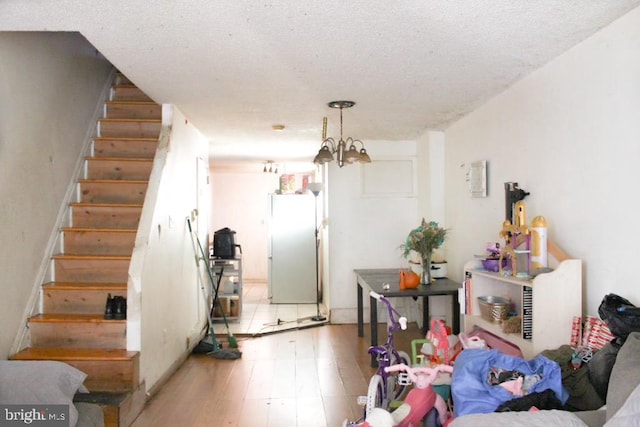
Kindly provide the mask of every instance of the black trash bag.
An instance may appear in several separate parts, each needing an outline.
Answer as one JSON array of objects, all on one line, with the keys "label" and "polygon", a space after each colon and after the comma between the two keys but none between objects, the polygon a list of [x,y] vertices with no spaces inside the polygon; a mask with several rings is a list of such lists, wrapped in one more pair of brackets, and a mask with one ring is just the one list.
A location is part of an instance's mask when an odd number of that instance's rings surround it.
[{"label": "black trash bag", "polygon": [[613,335],[624,341],[631,332],[640,331],[640,308],[634,305],[626,299],[615,294],[607,294],[603,299],[598,309],[598,313],[601,319],[606,323]]}]

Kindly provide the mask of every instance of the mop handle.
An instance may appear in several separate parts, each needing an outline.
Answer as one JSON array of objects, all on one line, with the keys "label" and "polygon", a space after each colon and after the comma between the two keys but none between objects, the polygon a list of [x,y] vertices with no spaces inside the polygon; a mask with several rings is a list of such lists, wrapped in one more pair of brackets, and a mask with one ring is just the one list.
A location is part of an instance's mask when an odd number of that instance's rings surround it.
[{"label": "mop handle", "polygon": [[[214,299],[213,304],[217,304],[218,308],[222,315],[225,324],[228,329],[227,318],[221,303],[218,298],[219,281],[217,287],[214,275],[205,256],[205,254],[197,234],[193,233],[190,220],[191,219],[187,218],[187,222],[190,233],[195,236],[197,244],[201,254],[202,260],[205,261],[205,265],[207,270],[212,288],[215,292],[214,293]],[[221,267],[220,278],[224,270],[224,266]]]}]

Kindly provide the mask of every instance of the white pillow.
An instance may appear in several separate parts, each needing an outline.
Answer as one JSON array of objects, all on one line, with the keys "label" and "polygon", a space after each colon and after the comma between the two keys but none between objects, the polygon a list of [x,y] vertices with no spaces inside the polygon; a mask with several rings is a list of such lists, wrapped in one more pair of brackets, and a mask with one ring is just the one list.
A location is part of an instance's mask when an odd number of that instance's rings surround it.
[{"label": "white pillow", "polygon": [[87,375],[83,372],[65,363],[56,361],[0,361],[0,404],[15,405],[65,404],[69,406],[69,416],[70,426],[75,426],[78,418],[78,413],[73,403],[73,398],[76,392],[85,390],[83,383]]}]

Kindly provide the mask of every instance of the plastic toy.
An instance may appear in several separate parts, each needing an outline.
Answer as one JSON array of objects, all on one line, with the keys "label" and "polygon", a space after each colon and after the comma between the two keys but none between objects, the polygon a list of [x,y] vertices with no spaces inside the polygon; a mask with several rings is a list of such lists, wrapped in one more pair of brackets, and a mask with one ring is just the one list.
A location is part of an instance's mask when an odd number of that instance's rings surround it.
[{"label": "plastic toy", "polygon": [[430,328],[426,335],[426,339],[432,343],[434,352],[431,362],[449,364],[451,360],[449,354],[450,344],[446,328],[444,322],[438,319],[432,319],[431,322]]},{"label": "plastic toy", "polygon": [[445,425],[451,416],[446,403],[442,397],[434,391],[432,384],[441,372],[452,373],[453,367],[446,365],[438,365],[432,368],[426,367],[418,367],[412,368],[404,364],[399,364],[384,368],[389,372],[404,371],[414,386],[409,392],[402,405],[391,413],[380,408],[375,408],[365,420],[361,427],[416,427],[422,425],[422,421],[432,408],[436,408],[441,426]]},{"label": "plastic toy", "polygon": [[[515,204],[516,213],[513,225],[509,220],[504,220],[502,229],[498,235],[506,241],[500,253],[499,262],[499,270],[502,275],[503,272],[503,259],[509,259],[512,269],[512,276],[526,278],[530,277],[530,264],[531,252],[530,247],[531,233],[529,228],[526,224],[526,204],[521,200]],[[518,265],[518,254],[525,255],[525,266],[523,267]]]},{"label": "plastic toy", "polygon": [[365,411],[365,417],[376,407],[388,409],[391,402],[400,398],[404,392],[407,384],[400,383],[397,379],[397,376],[384,369],[395,364],[409,364],[410,360],[409,356],[406,352],[396,350],[394,346],[394,333],[401,329],[403,330],[407,328],[407,321],[406,317],[400,315],[398,311],[394,309],[390,301],[385,297],[372,291],[369,295],[386,305],[388,313],[389,324],[387,335],[387,341],[382,345],[369,347],[368,353],[376,357],[378,367],[376,373],[371,379],[368,387],[367,400]]},{"label": "plastic toy", "polygon": [[399,286],[400,290],[409,289],[417,288],[420,282],[420,278],[417,274],[412,271],[408,270],[400,270],[400,279]]},{"label": "plastic toy", "polygon": [[388,312],[388,325],[387,339],[384,344],[370,347],[368,353],[375,357],[378,366],[376,372],[370,380],[366,397],[364,415],[356,421],[345,420],[343,426],[353,427],[362,425],[364,421],[375,408],[389,409],[390,403],[401,398],[409,384],[398,380],[398,375],[384,369],[396,364],[410,364],[409,355],[403,351],[396,350],[394,346],[394,332],[407,327],[407,319],[394,309],[389,300],[376,292],[371,291],[369,295],[386,305]]},{"label": "plastic toy", "polygon": [[540,268],[548,267],[547,242],[547,220],[542,216],[536,216],[531,223],[530,229],[532,238],[531,247],[531,268],[534,270]]}]

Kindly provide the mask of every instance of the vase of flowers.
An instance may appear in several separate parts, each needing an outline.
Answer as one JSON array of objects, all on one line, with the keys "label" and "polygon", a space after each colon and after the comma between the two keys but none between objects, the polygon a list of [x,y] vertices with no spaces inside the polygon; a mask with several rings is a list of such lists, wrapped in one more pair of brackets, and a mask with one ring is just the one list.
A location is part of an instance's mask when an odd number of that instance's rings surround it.
[{"label": "vase of flowers", "polygon": [[433,221],[428,222],[423,218],[420,226],[410,231],[405,242],[402,246],[403,252],[403,257],[408,259],[413,251],[420,255],[422,267],[422,273],[421,284],[431,284],[431,262],[433,251],[439,248],[443,243],[446,236],[447,230],[443,228],[439,227],[438,223]]}]

